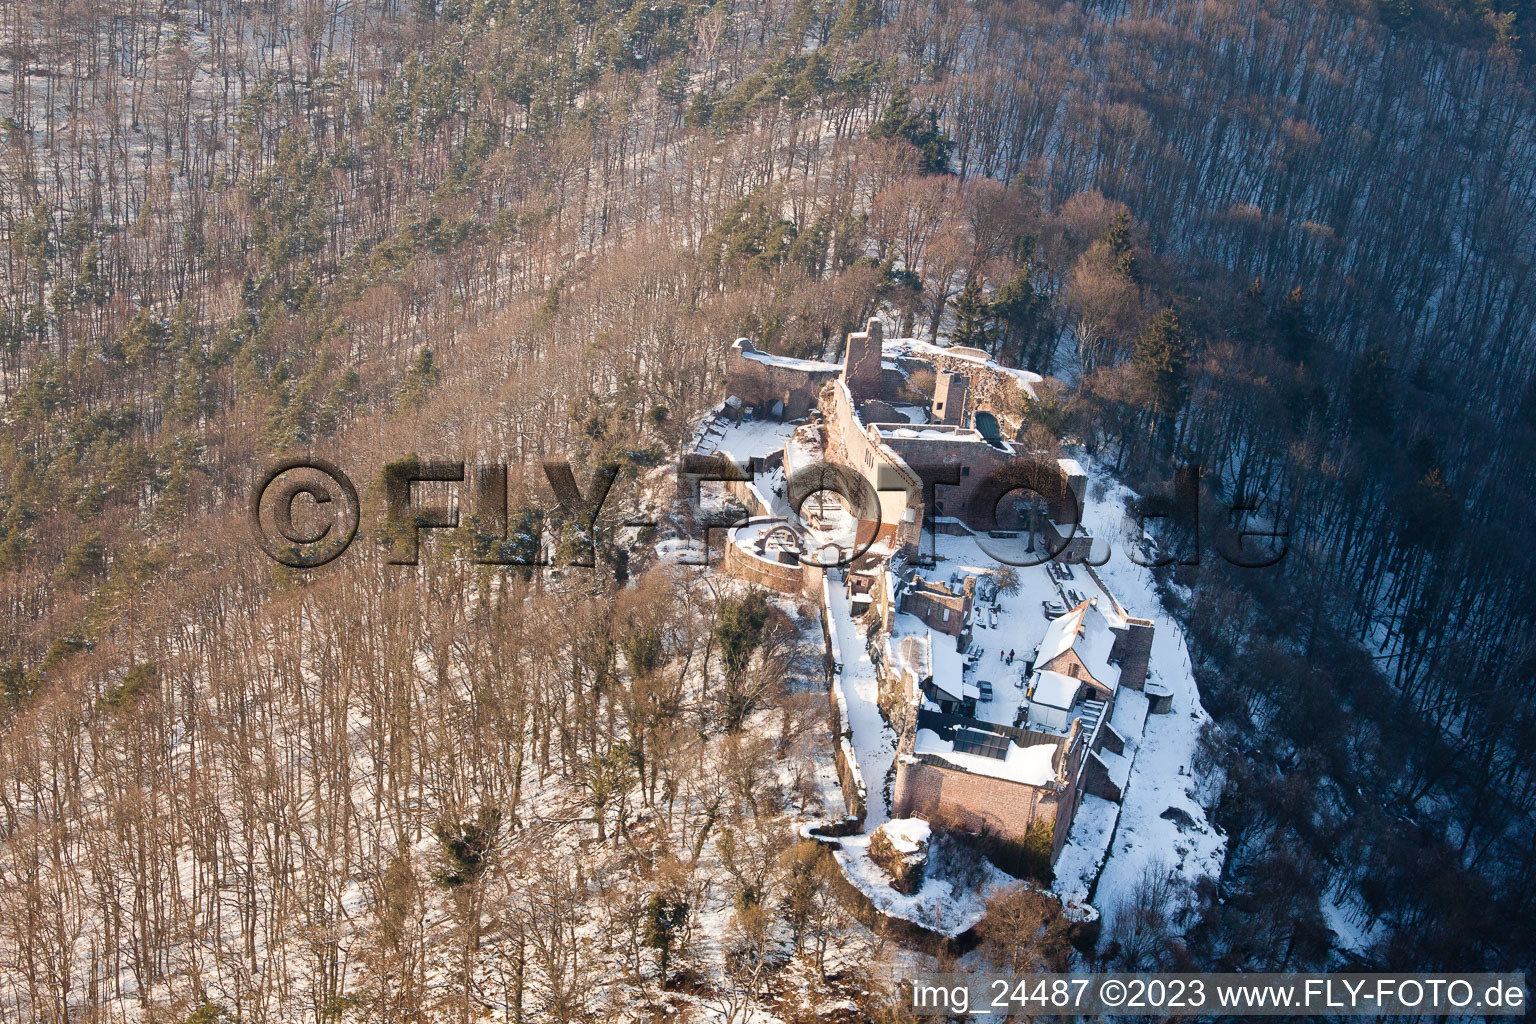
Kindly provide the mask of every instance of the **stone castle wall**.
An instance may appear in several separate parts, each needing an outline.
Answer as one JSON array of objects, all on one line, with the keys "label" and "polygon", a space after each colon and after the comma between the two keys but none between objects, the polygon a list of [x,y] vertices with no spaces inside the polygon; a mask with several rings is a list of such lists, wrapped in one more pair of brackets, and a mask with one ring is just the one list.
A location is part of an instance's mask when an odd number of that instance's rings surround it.
[{"label": "stone castle wall", "polygon": [[803,563],[785,563],[761,557],[737,544],[727,542],[721,566],[727,574],[764,587],[779,594],[818,596],[824,571],[820,566]]},{"label": "stone castle wall", "polygon": [[1056,823],[1060,794],[1053,790],[967,772],[909,756],[899,757],[893,792],[892,817],[920,817],[933,823],[973,833],[983,833],[1014,842],[1023,842],[1036,822]]},{"label": "stone castle wall", "polygon": [[1155,627],[1150,620],[1128,617],[1126,630],[1118,633],[1110,655],[1120,664],[1120,685],[1137,690],[1145,689]]},{"label": "stone castle wall", "polygon": [[852,467],[876,489],[881,509],[880,534],[895,533],[899,545],[909,545],[915,550],[919,541],[923,515],[920,480],[910,470],[894,461],[868,435],[855,414],[852,394],[840,380],[824,388],[819,405],[825,423],[826,453],[828,460]]},{"label": "stone castle wall", "polygon": [[959,472],[958,485],[940,484],[935,491],[936,515],[972,520],[972,501],[990,474],[1013,461],[1013,456],[982,441],[961,441],[936,438],[915,438],[885,437],[883,442],[925,480],[935,480],[951,472]]},{"label": "stone castle wall", "polygon": [[935,370],[964,375],[967,379],[964,414],[967,419],[980,409],[991,411],[997,417],[1006,437],[1016,437],[1022,423],[1019,418],[1004,411],[1018,406],[1017,396],[1023,390],[1015,376],[985,364],[986,353],[976,349],[951,349],[952,354],[925,349],[912,357],[932,364]]},{"label": "stone castle wall", "polygon": [[843,368],[843,378],[856,403],[868,399],[885,399],[881,361],[883,352],[883,325],[877,318],[870,318],[867,322],[865,331],[852,333],[847,338]]},{"label": "stone castle wall", "polygon": [[821,389],[828,381],[836,378],[842,370],[837,364],[818,363],[813,361],[780,359],[759,352],[748,338],[740,338],[729,350],[727,365],[727,393],[740,398],[745,405],[755,407],[760,418],[769,418],[774,402],[783,402],[783,419],[796,419],[806,416],[815,405]]},{"label": "stone castle wall", "polygon": [[974,578],[968,578],[962,593],[949,594],[941,593],[929,587],[918,587],[907,591],[903,603],[902,610],[915,616],[932,629],[954,637],[960,636],[969,630],[965,619],[971,610],[974,592]]}]

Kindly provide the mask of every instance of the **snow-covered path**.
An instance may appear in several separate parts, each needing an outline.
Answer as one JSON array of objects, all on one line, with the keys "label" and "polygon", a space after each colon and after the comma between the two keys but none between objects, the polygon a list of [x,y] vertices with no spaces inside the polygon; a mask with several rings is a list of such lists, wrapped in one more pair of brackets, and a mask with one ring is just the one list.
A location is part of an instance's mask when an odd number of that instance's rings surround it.
[{"label": "snow-covered path", "polygon": [[826,595],[841,672],[833,684],[841,688],[846,727],[852,730],[856,771],[861,775],[866,793],[866,814],[862,834],[841,838],[835,855],[846,876],[885,915],[913,922],[941,934],[956,935],[974,926],[985,914],[987,899],[996,888],[1013,880],[989,864],[981,885],[960,890],[942,877],[942,864],[931,858],[928,874],[921,888],[908,896],[891,889],[889,876],[868,856],[872,832],[890,819],[886,788],[896,757],[897,738],[880,711],[878,675],[867,651],[863,629],[854,622],[839,570],[828,572]]},{"label": "snow-covered path", "polygon": [[866,647],[863,630],[853,619],[849,600],[843,591],[842,570],[831,570],[828,575],[828,596],[835,629],[838,662],[842,667],[840,682],[846,703],[847,720],[843,727],[852,730],[854,750],[867,792],[865,831],[870,832],[888,820],[889,808],[886,801],[886,781],[894,764],[897,738],[878,708],[879,688],[877,673]]}]

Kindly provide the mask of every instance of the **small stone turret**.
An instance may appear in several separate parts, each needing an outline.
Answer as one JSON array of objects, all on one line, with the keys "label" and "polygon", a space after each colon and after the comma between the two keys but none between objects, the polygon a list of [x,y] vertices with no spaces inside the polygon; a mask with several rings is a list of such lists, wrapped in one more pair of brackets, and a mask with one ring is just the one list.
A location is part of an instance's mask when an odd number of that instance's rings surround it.
[{"label": "small stone turret", "polygon": [[965,375],[946,370],[940,370],[937,375],[933,403],[933,415],[936,422],[941,424],[963,426],[968,392],[968,379]]}]

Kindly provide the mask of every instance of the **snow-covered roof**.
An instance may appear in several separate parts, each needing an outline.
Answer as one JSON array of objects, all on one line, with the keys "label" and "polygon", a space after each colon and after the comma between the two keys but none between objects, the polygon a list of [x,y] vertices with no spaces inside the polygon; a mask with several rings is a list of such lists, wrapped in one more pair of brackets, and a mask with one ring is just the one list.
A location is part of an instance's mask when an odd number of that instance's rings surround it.
[{"label": "snow-covered roof", "polygon": [[1035,673],[1031,685],[1031,703],[1070,711],[1081,683],[1078,679],[1053,671],[1041,671]]},{"label": "snow-covered roof", "polygon": [[944,680],[948,682],[947,690],[960,685],[966,664],[966,658],[959,650],[955,638],[944,633],[933,638],[930,632],[930,663],[935,680]]},{"label": "snow-covered roof", "polygon": [[1109,663],[1109,657],[1115,641],[1115,636],[1105,615],[1089,601],[1084,600],[1064,614],[1051,621],[1038,650],[1036,665],[1045,666],[1069,650],[1074,650],[1085,667],[1095,680],[1108,687],[1115,687],[1120,674]]},{"label": "snow-covered roof", "polygon": [[[944,739],[933,730],[919,729],[914,737],[913,754],[935,756],[956,767],[970,773],[1033,786],[1044,786],[1054,781],[1057,776],[1053,761],[1060,746],[1056,743],[1050,743],[1022,746],[1010,741],[1006,746],[1006,756],[1000,759],[977,754],[955,752],[953,741]],[[961,729],[956,733],[973,731]]]},{"label": "snow-covered roof", "polygon": [[1118,683],[1119,671],[1108,663],[1116,639],[1105,617],[1094,607],[1090,606],[1083,618],[1083,629],[1074,648],[1094,678],[1105,685],[1112,687]]},{"label": "snow-covered roof", "polygon": [[1083,615],[1088,605],[1084,602],[1050,622],[1038,649],[1037,664],[1044,664],[1054,659],[1073,647],[1082,624]]}]

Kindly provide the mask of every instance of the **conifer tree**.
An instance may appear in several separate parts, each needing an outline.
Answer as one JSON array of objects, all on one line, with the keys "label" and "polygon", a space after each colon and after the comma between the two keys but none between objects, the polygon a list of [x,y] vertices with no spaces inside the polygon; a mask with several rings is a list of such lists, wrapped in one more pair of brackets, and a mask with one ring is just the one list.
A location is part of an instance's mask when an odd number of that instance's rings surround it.
[{"label": "conifer tree", "polygon": [[1351,417],[1357,427],[1384,431],[1391,425],[1394,409],[1391,367],[1386,349],[1379,344],[1369,347],[1356,358],[1351,368],[1348,384],[1348,405]]},{"label": "conifer tree", "polygon": [[1130,281],[1139,281],[1139,275],[1134,248],[1131,219],[1128,211],[1122,207],[1116,211],[1110,225],[1100,239],[1110,247],[1112,255],[1111,267],[1117,273]]},{"label": "conifer tree", "polygon": [[1316,340],[1305,306],[1305,293],[1299,285],[1289,293],[1270,320],[1276,334],[1280,351],[1290,362],[1304,362],[1311,353]]},{"label": "conifer tree", "polygon": [[1189,344],[1180,324],[1177,313],[1171,306],[1158,313],[1137,338],[1131,361],[1139,376],[1143,391],[1143,406],[1152,416],[1153,428],[1161,449],[1168,451],[1172,450],[1173,427],[1188,392]]},{"label": "conifer tree", "polygon": [[996,334],[993,322],[993,312],[991,306],[983,297],[976,275],[972,275],[956,301],[956,325],[952,338],[954,344],[972,347],[990,351]]},{"label": "conifer tree", "polygon": [[992,304],[992,310],[1000,323],[1001,344],[1014,353],[1017,364],[1043,373],[1049,369],[1047,362],[1050,356],[1051,329],[1048,300],[1034,287],[1032,269],[1025,265],[999,290]]},{"label": "conifer tree", "polygon": [[950,172],[949,161],[955,143],[938,127],[936,114],[931,110],[920,112],[912,110],[910,91],[903,87],[896,90],[889,105],[868,133],[871,139],[904,139],[915,147],[920,155],[923,172],[927,174],[946,174]]}]

